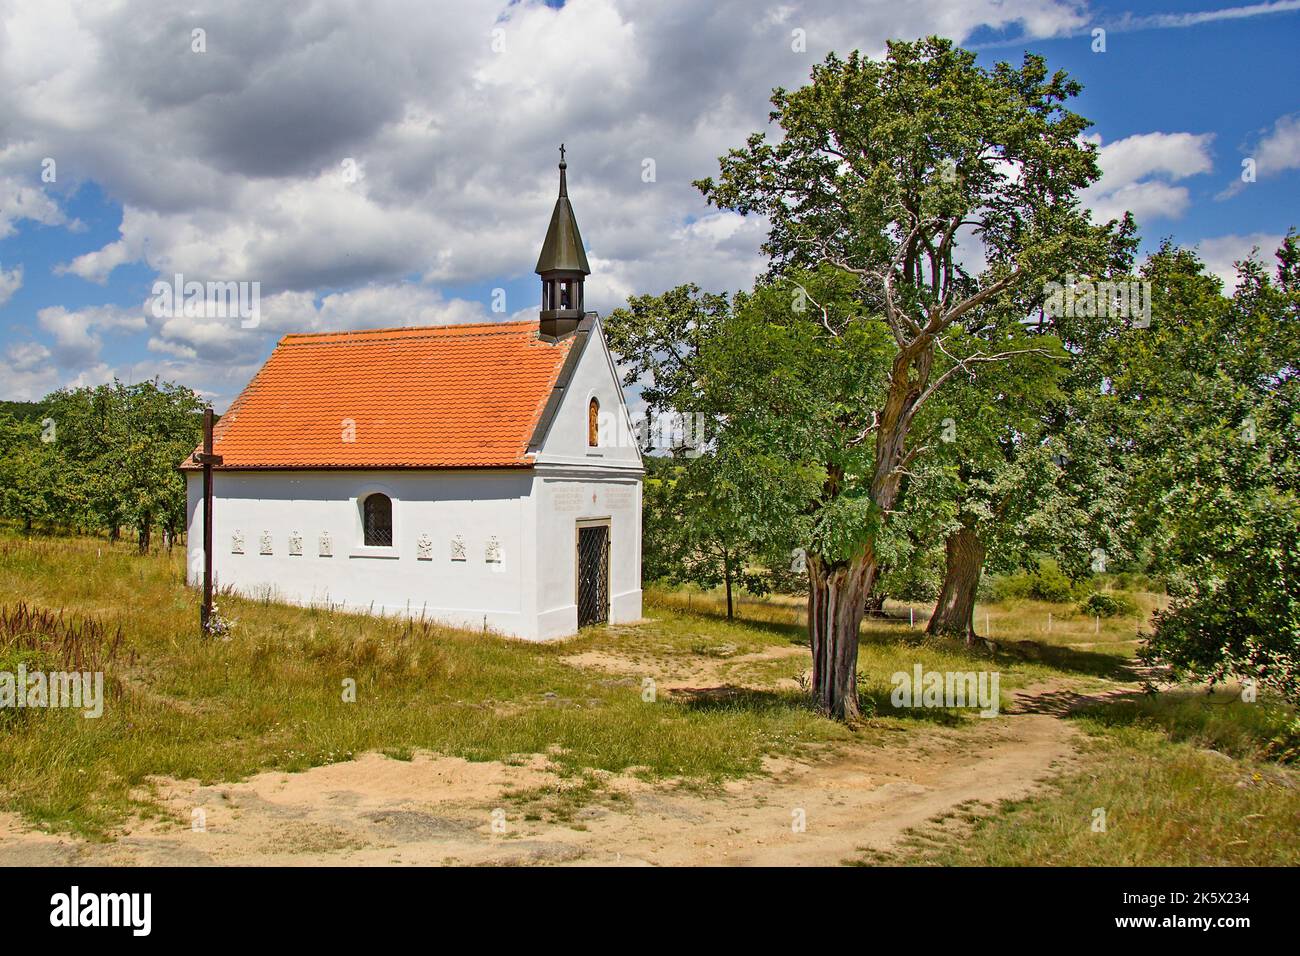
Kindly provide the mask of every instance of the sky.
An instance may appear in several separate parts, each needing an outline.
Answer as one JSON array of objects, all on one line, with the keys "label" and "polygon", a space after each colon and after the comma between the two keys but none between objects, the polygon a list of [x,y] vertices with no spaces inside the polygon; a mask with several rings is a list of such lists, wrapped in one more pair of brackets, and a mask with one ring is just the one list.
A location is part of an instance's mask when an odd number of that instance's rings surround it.
[{"label": "sky", "polygon": [[[193,387],[222,412],[285,333],[500,320],[536,316],[540,288],[533,270],[556,193],[558,144],[567,144],[569,190],[592,265],[585,305],[606,314],[632,294],[657,293],[687,281],[717,292],[747,288],[763,269],[764,222],[708,207],[690,182],[717,173],[717,157],[767,125],[770,90],[800,85],[828,51],[882,54],[887,39],[942,34],[977,52],[984,66],[1035,51],[1085,84],[1072,108],[1092,120],[1103,176],[1083,198],[1098,219],[1133,211],[1148,252],[1165,237],[1196,248],[1210,269],[1231,282],[1232,263],[1258,247],[1265,260],[1300,217],[1300,0],[1100,3],[1083,0],[786,0],[506,2],[435,0],[377,2],[234,0],[189,5],[128,1],[0,0],[0,399],[35,400],[57,388],[159,378]],[[180,281],[257,283],[257,319],[162,309],[154,284]]]}]

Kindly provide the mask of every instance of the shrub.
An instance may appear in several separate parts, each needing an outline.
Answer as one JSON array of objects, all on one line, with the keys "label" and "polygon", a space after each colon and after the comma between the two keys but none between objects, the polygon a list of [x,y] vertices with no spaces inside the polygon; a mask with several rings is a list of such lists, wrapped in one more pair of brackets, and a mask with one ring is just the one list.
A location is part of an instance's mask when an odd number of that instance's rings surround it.
[{"label": "shrub", "polygon": [[1073,598],[1073,584],[1054,561],[1045,560],[1040,563],[1038,571],[1032,577],[1029,589],[1029,596],[1039,600],[1055,603],[1067,603]]},{"label": "shrub", "polygon": [[1127,596],[1113,592],[1109,593],[1094,592],[1078,605],[1080,612],[1090,616],[1096,616],[1108,618],[1136,613],[1136,605]]},{"label": "shrub", "polygon": [[1011,574],[999,576],[993,579],[989,588],[993,600],[999,602],[1006,602],[1014,600],[1028,598],[1031,578],[1030,574],[1026,572],[1018,572]]},{"label": "shrub", "polygon": [[1036,570],[1018,572],[995,579],[989,589],[995,601],[1006,601],[1020,599],[1032,599],[1055,603],[1067,603],[1075,598],[1073,583],[1061,570],[1058,564],[1050,559],[1043,559]]}]

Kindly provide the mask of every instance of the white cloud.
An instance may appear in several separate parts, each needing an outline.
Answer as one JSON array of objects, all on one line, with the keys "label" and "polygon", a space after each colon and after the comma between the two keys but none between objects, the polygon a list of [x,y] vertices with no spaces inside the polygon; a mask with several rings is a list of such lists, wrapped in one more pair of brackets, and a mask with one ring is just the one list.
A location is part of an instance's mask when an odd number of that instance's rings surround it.
[{"label": "white cloud", "polygon": [[46,225],[63,225],[69,223],[65,215],[54,200],[37,188],[24,184],[15,177],[4,175],[0,166],[0,240],[12,235],[17,231],[15,224],[22,220],[29,220]]},{"label": "white cloud", "polygon": [[1256,151],[1256,156],[1258,171],[1261,176],[1270,176],[1286,170],[1300,168],[1300,114],[1292,114],[1278,118],[1273,128],[1260,142]]},{"label": "white cloud", "polygon": [[[1253,160],[1256,178],[1272,177],[1291,169],[1300,168],[1300,112],[1279,117],[1271,128],[1255,145],[1246,159]],[[1239,194],[1248,184],[1239,175],[1215,198],[1226,199]]]},{"label": "white cloud", "polygon": [[457,298],[445,299],[437,290],[409,283],[374,285],[319,296],[312,292],[283,291],[260,299],[258,325],[243,329],[239,318],[196,317],[179,314],[150,320],[153,333],[148,342],[149,351],[184,360],[225,364],[232,362],[251,363],[264,356],[279,335],[287,332],[336,331],[381,327],[435,325],[506,319],[506,314],[490,312],[490,303]]},{"label": "white cloud", "polygon": [[0,267],[0,306],[5,305],[15,292],[21,288],[23,283],[23,265],[19,265],[7,271]]},{"label": "white cloud", "polygon": [[71,273],[89,281],[104,284],[113,270],[118,266],[131,262],[137,258],[137,254],[131,251],[126,242],[117,241],[108,244],[100,249],[89,252],[77,257],[69,264],[56,266],[55,274]]},{"label": "white cloud", "polygon": [[1223,281],[1226,294],[1231,294],[1238,283],[1234,263],[1251,257],[1252,253],[1271,270],[1275,263],[1274,254],[1283,241],[1283,235],[1258,232],[1247,235],[1228,235],[1204,239],[1195,244],[1208,272],[1217,276]]},{"label": "white cloud", "polygon": [[1100,135],[1088,138],[1099,145],[1098,163],[1102,172],[1101,178],[1082,193],[1082,200],[1100,222],[1121,217],[1129,210],[1140,223],[1156,219],[1177,219],[1183,214],[1190,202],[1187,187],[1172,183],[1211,171],[1213,166],[1209,151],[1214,134],[1203,134],[1154,132],[1134,135],[1101,146]]},{"label": "white cloud", "polygon": [[[940,33],[960,41],[982,26],[1045,37],[1080,28],[1089,21],[1078,0],[915,0],[911,3],[792,0],[757,8],[750,0],[662,0],[571,0],[558,9],[537,0],[390,0],[374,9],[334,0],[299,6],[232,0],[204,12],[207,53],[190,53],[191,11],[156,2],[5,4],[0,2],[0,237],[22,219],[69,228],[59,203],[88,180],[124,209],[118,236],[62,265],[65,273],[103,284],[122,266],[139,262],[168,279],[261,282],[263,328],[252,331],[185,319],[149,322],[149,366],[185,374],[214,395],[231,394],[230,369],[255,366],[274,330],[495,318],[486,308],[430,289],[530,278],[556,189],[555,146],[569,145],[570,190],[593,266],[587,302],[606,311],[632,292],[658,291],[688,280],[713,289],[742,288],[761,268],[762,223],[709,209],[690,182],[717,172],[717,157],[767,123],[770,90],[798,86],[829,49],[881,53],[886,39]],[[96,361],[103,330],[56,315],[48,321],[56,358]],[[40,164],[47,157],[58,161],[59,183],[40,184]],[[807,31],[806,53],[790,48],[794,28]],[[656,181],[642,181],[643,160],[655,160]],[[352,159],[360,175],[346,182],[344,161]],[[502,52],[493,52],[493,29],[504,30]]]},{"label": "white cloud", "polygon": [[4,359],[0,361],[0,374],[5,384],[5,396],[11,400],[30,401],[39,399],[57,386],[58,372],[50,358],[50,352],[43,345],[33,342],[19,342],[11,345],[6,351]]},{"label": "white cloud", "polygon": [[141,331],[146,328],[146,321],[142,312],[111,305],[102,305],[70,311],[61,306],[48,307],[37,311],[38,326],[54,338],[53,358],[62,367],[74,367],[98,360],[102,342],[101,332],[109,331],[126,332]]},{"label": "white cloud", "polygon": [[[39,17],[24,9],[0,12],[0,127],[24,130],[23,148],[0,155],[0,171],[33,171],[43,155],[61,159],[62,175],[94,179],[125,206],[120,237],[65,264],[65,271],[99,283],[129,261],[198,279],[262,281],[265,292],[349,287],[419,274],[428,281],[464,283],[528,273],[554,196],[554,147],[568,141],[574,197],[587,239],[626,264],[651,254],[676,228],[709,212],[689,181],[716,170],[716,157],[765,122],[769,89],[799,83],[826,50],[851,45],[878,52],[886,38],[939,32],[960,38],[984,24],[1047,36],[1084,20],[1073,0],[927,0],[903,6],[808,0],[765,12],[739,0],[703,6],[683,0],[647,5],[625,0],[574,0],[557,9],[536,1],[507,5],[495,0],[444,0],[436,12],[418,0],[394,0],[377,13],[330,1],[302,11],[243,0],[205,16],[208,53],[189,52],[190,14],[137,0],[103,8],[51,2]],[[808,31],[807,53],[791,51],[792,24]],[[645,157],[657,160],[657,183],[640,181]],[[364,175],[344,183],[341,163],[351,158]],[[502,52],[493,52],[492,29],[503,30]]]},{"label": "white cloud", "polygon": [[32,372],[40,370],[48,364],[51,354],[48,348],[38,342],[19,342],[13,344],[7,351],[7,357],[12,369],[19,372]]}]

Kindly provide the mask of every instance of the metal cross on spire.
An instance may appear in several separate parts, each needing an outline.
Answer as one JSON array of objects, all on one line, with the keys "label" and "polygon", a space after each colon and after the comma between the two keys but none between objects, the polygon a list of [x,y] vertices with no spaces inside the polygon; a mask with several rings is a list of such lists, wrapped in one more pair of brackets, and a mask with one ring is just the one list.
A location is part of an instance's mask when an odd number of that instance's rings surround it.
[{"label": "metal cross on spire", "polygon": [[562,142],[559,149],[561,156],[561,163],[565,163],[565,153],[566,151],[565,146]]}]

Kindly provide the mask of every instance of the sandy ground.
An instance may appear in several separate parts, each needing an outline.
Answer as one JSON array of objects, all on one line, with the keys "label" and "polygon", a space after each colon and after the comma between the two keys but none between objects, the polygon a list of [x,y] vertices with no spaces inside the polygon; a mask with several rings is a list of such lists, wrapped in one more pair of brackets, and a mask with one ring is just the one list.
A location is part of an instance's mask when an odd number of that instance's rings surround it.
[{"label": "sandy ground", "polygon": [[527,806],[508,800],[506,793],[559,784],[541,755],[511,766],[500,762],[473,763],[429,753],[404,762],[376,754],[295,774],[264,773],[238,783],[204,787],[193,781],[160,780],[153,796],[171,810],[173,819],[144,821],[129,826],[111,843],[92,843],[32,830],[12,816],[0,815],[0,865],[213,865],[236,864],[327,865],[829,865],[860,856],[861,849],[889,849],[909,828],[971,800],[986,803],[1024,795],[1073,760],[1075,730],[1058,716],[1073,696],[1064,685],[1044,685],[1022,693],[1011,711],[961,731],[927,727],[899,733],[896,745],[839,747],[815,761],[770,760],[765,775],[729,783],[724,791],[704,794],[663,783],[651,785],[628,776],[607,777],[608,790],[622,798],[585,805],[568,823],[524,818]]}]

